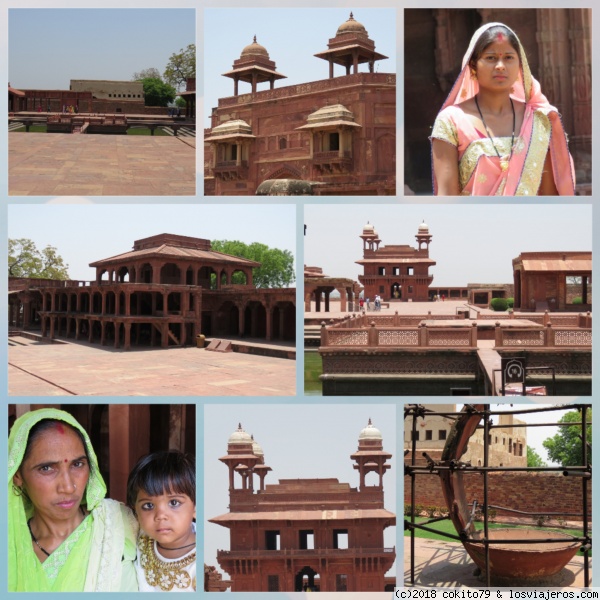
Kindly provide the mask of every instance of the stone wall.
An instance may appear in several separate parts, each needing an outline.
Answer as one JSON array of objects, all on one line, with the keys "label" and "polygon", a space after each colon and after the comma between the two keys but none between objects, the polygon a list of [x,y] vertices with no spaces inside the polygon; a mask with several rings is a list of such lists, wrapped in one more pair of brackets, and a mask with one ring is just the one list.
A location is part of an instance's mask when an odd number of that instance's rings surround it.
[{"label": "stone wall", "polygon": [[[529,473],[525,472],[513,473],[489,473],[488,480],[489,505],[502,506],[518,510],[533,512],[580,512],[582,508],[582,479],[573,477],[566,477],[560,473]],[[445,506],[441,483],[438,477],[433,475],[416,475],[416,504],[439,506]],[[483,504],[483,478],[481,474],[464,475],[467,502],[477,501]],[[404,477],[404,503],[410,505],[410,477]],[[588,484],[588,505],[591,511],[591,484]]]}]

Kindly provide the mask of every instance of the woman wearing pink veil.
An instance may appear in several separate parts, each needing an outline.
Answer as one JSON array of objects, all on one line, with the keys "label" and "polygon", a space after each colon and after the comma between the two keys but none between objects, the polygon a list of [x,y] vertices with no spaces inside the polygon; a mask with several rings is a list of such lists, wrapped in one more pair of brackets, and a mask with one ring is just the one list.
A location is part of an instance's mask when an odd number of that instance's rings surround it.
[{"label": "woman wearing pink veil", "polygon": [[488,23],[477,30],[463,59],[462,70],[436,120],[431,134],[432,150],[434,195],[512,196],[575,195],[575,177],[566,137],[559,114],[542,93],[538,82],[532,77],[523,47],[513,30],[500,23]]}]

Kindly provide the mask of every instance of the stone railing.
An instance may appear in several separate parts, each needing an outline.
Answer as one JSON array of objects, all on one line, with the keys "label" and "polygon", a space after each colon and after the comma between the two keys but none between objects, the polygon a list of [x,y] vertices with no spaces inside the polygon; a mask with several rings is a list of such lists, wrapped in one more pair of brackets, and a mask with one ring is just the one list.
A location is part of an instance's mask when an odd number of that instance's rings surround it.
[{"label": "stone railing", "polygon": [[327,327],[340,329],[347,328],[357,328],[368,327],[373,323],[378,327],[418,327],[421,322],[425,320],[465,320],[461,315],[433,315],[429,313],[425,315],[399,315],[397,311],[392,315],[377,314],[370,310],[370,312],[347,315],[340,321],[336,323],[331,322]]},{"label": "stone railing", "polygon": [[496,325],[495,334],[495,347],[580,347],[591,348],[592,340],[592,332],[591,328],[554,328],[549,324],[543,328],[503,328]]},{"label": "stone railing", "polygon": [[311,556],[345,556],[343,557],[389,554],[395,553],[395,547],[388,548],[382,547],[380,548],[359,548],[337,549],[330,548],[310,549],[297,549],[289,548],[277,550],[255,549],[250,549],[238,551],[217,550],[217,558],[275,558],[301,556],[307,557]]},{"label": "stone railing", "polygon": [[266,101],[303,94],[334,90],[351,85],[363,84],[396,86],[396,75],[385,73],[357,73],[338,77],[301,84],[287,86],[270,90],[265,90],[259,91],[254,94],[241,94],[237,96],[222,98],[219,99],[219,107],[234,106],[240,104],[245,104],[251,101]]},{"label": "stone railing", "polygon": [[477,328],[475,323],[470,327],[427,327],[423,324],[418,327],[393,327],[377,326],[373,321],[369,327],[353,328],[344,327],[340,328],[321,326],[321,347],[362,347],[366,348],[383,347],[417,347],[421,348],[446,347],[464,347],[473,348],[477,346]]},{"label": "stone railing", "polygon": [[554,327],[590,328],[592,323],[592,317],[590,312],[584,313],[552,313],[546,311],[543,313],[500,313],[483,315],[479,314],[477,318],[480,320],[494,320],[503,319],[528,320],[546,326],[551,323]]}]

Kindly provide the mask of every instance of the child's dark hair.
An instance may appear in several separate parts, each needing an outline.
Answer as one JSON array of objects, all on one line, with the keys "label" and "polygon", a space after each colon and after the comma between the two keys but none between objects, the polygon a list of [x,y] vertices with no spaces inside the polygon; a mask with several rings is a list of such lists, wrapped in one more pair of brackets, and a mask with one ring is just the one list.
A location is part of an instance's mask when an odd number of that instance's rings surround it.
[{"label": "child's dark hair", "polygon": [[139,491],[142,490],[150,496],[178,493],[187,495],[195,504],[196,500],[195,467],[195,458],[190,455],[173,450],[151,453],[141,458],[130,473],[127,484],[127,504],[134,510]]}]

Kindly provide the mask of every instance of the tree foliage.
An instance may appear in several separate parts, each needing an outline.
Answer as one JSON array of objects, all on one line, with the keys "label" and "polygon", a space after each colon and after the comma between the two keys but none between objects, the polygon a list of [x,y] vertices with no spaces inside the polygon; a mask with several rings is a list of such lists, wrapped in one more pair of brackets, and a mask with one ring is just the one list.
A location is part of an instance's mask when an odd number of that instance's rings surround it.
[{"label": "tree foliage", "polygon": [[[574,425],[570,426],[561,426],[557,434],[543,442],[543,445],[546,449],[550,460],[563,466],[571,466],[582,465],[582,454],[581,425]],[[582,413],[578,410],[566,412],[559,420],[560,423],[580,423],[582,419]],[[586,428],[587,441],[591,444],[592,438],[592,427],[589,423]],[[586,422],[592,423],[592,411],[589,407],[586,413]]]},{"label": "tree foliage", "polygon": [[527,467],[544,467],[548,465],[544,462],[542,458],[533,447],[527,445]]},{"label": "tree foliage", "polygon": [[163,80],[160,71],[153,67],[149,67],[151,68],[144,69],[139,72],[135,72],[132,77],[132,81],[141,81],[146,78],[159,79]]},{"label": "tree foliage", "polygon": [[25,238],[19,239],[9,239],[8,264],[8,269],[9,277],[18,277],[41,278],[64,280],[69,279],[68,270],[68,265],[64,263],[63,259],[58,253],[56,248],[49,245],[40,251],[32,240]]},{"label": "tree foliage", "polygon": [[[259,243],[246,244],[239,241],[217,240],[211,242],[212,250],[260,262],[262,267],[253,270],[253,284],[259,288],[274,288],[287,287],[295,281],[294,264],[293,254],[288,250],[282,250]],[[244,283],[244,279],[241,273],[234,274],[233,283]]]},{"label": "tree foliage", "polygon": [[164,82],[159,78],[144,78],[142,81],[144,90],[145,100],[145,106],[155,106],[166,107],[175,99],[176,91],[172,86]]},{"label": "tree foliage", "polygon": [[185,86],[187,77],[196,77],[196,48],[195,44],[190,44],[185,49],[181,49],[178,53],[173,53],[170,58],[163,75],[164,81],[179,89]]}]

